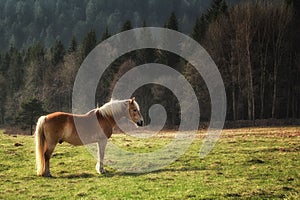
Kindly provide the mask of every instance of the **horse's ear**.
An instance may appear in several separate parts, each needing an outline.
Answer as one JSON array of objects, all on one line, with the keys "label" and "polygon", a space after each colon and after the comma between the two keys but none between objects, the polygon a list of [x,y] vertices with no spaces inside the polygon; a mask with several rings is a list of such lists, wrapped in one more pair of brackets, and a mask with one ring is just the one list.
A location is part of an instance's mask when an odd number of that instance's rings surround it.
[{"label": "horse's ear", "polygon": [[129,104],[130,102],[131,104],[135,101],[135,97],[133,97],[129,100]]}]

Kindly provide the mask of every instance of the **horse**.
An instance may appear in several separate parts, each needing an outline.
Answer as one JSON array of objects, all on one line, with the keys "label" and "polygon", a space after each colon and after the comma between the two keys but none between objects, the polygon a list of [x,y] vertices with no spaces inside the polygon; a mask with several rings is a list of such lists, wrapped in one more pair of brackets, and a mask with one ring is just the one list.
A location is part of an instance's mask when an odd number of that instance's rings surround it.
[{"label": "horse", "polygon": [[137,126],[143,126],[143,118],[140,112],[140,108],[134,97],[133,98],[124,100],[112,100],[101,107],[92,110],[85,114],[75,114],[60,112],[55,112],[39,118],[37,123],[35,132],[36,154],[36,160],[37,174],[38,176],[51,177],[50,168],[50,158],[55,148],[58,143],[66,142],[72,145],[76,146],[94,143],[98,143],[98,161],[96,165],[96,171],[100,174],[106,173],[103,163],[105,150],[107,141],[111,136],[113,132],[113,128],[121,118],[127,118]]}]

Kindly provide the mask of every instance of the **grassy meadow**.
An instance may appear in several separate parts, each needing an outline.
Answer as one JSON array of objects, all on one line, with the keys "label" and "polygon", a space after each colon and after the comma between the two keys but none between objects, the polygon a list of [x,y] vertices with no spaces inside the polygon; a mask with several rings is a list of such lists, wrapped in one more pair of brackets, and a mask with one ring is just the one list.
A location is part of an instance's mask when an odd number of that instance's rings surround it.
[{"label": "grassy meadow", "polygon": [[[249,128],[224,130],[218,142],[212,151],[203,159],[198,158],[204,132],[199,131],[197,137],[184,155],[175,162],[158,171],[142,174],[129,174],[107,167],[107,175],[98,175],[95,170],[96,161],[84,147],[74,147],[65,143],[58,145],[51,160],[51,167],[53,178],[36,177],[35,172],[34,136],[15,136],[3,134],[4,130],[0,131],[0,199],[300,199],[300,127],[274,127],[270,128]],[[172,137],[172,133],[167,132],[146,140],[133,138],[122,134],[113,135],[111,140],[121,147],[132,151],[149,152],[168,143]]]}]

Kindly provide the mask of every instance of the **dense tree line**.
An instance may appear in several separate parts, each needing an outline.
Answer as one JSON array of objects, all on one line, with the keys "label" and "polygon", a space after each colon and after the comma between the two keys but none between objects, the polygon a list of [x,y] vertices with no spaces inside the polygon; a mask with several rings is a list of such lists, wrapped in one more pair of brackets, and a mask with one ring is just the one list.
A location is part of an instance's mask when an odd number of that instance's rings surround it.
[{"label": "dense tree line", "polygon": [[[104,27],[107,26],[112,33],[117,33],[121,28],[125,21],[129,19],[135,27],[142,25],[144,19],[147,21],[149,26],[161,26],[167,19],[170,12],[175,11],[179,18],[179,23],[183,31],[186,32],[192,28],[191,22],[196,14],[205,10],[209,5],[210,0],[204,1],[196,1],[170,0],[166,1],[156,0],[143,1],[139,0],[131,0],[129,1],[119,0],[30,0],[2,0],[0,3],[0,49],[8,49],[12,43],[16,47],[27,47],[36,42],[42,42],[48,49],[57,39],[61,40],[64,45],[68,45],[70,41],[70,36],[74,35],[78,40],[82,40],[87,30],[93,28],[98,35],[102,35],[105,30]],[[233,2],[237,0],[230,0]]]},{"label": "dense tree line", "polygon": [[[224,81],[227,95],[227,120],[250,120],[270,118],[300,118],[300,68],[299,31],[299,3],[289,0],[283,3],[268,1],[243,2],[232,6],[228,5],[224,0],[213,0],[209,9],[197,17],[190,35],[208,51],[218,66]],[[12,43],[7,51],[0,53],[0,124],[20,123],[31,113],[39,114],[44,112],[63,111],[70,112],[72,104],[72,91],[74,79],[82,61],[97,44],[110,36],[109,26],[105,24],[101,27],[104,31],[100,35],[96,29],[92,29],[80,39],[75,36],[68,35],[69,39],[68,45],[57,37],[51,45],[40,42],[34,42],[31,46],[24,48],[18,48]],[[178,56],[171,53],[155,49],[144,49],[129,53],[117,59],[105,72],[97,87],[96,100],[99,106],[109,100],[114,85],[125,72],[138,65],[153,62],[165,64],[174,68],[184,75],[194,88],[199,101],[202,120],[210,120],[210,101],[208,92],[204,82],[201,77],[190,64]],[[139,99],[144,117],[149,121],[147,111],[152,104],[159,103],[164,105],[168,113],[167,125],[172,128],[180,123],[180,109],[176,97],[166,88],[156,85],[146,85],[136,91],[135,96]],[[169,12],[169,18],[163,23],[166,28],[182,31],[182,25],[175,12]],[[119,31],[129,30],[138,25],[130,20],[125,20],[120,26]],[[87,18],[94,18],[96,14],[89,10]],[[76,4],[84,1],[72,1],[71,5]],[[147,27],[147,21],[143,20],[142,25]],[[31,111],[34,106],[38,111]]]}]

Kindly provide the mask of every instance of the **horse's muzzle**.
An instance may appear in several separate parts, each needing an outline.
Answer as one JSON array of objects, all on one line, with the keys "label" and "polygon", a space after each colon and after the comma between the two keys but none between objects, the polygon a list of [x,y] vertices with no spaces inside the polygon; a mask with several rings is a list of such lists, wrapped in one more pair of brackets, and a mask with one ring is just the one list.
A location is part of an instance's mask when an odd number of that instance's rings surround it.
[{"label": "horse's muzzle", "polygon": [[141,120],[137,122],[138,127],[139,126],[143,126],[143,120]]}]

